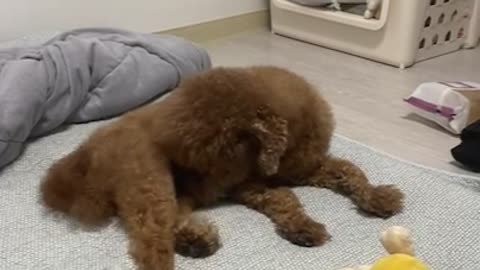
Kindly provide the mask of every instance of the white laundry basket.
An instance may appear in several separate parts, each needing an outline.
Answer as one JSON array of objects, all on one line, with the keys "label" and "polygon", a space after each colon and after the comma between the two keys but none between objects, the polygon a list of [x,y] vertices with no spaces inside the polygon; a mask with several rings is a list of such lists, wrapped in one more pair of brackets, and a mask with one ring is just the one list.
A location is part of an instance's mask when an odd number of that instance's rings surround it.
[{"label": "white laundry basket", "polygon": [[472,14],[469,30],[467,35],[467,39],[465,43],[465,47],[468,48],[473,48],[479,44],[480,40],[480,0],[475,0],[474,8]]},{"label": "white laundry basket", "polygon": [[[308,7],[295,4],[287,0],[271,0],[271,9],[272,31],[276,33],[367,58],[403,68],[412,65],[416,62],[458,50],[464,46],[467,40],[467,34],[472,35],[469,28],[479,24],[477,16],[476,21],[470,21],[478,10],[479,0],[383,0],[378,19],[367,20],[360,16],[352,14]],[[473,47],[476,42],[468,38],[471,44],[467,47]]]}]

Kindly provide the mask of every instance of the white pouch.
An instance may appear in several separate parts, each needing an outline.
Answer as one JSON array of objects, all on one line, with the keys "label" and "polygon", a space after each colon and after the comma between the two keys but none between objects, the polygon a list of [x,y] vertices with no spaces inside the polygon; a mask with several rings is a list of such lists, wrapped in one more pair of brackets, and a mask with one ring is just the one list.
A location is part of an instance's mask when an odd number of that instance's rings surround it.
[{"label": "white pouch", "polygon": [[463,129],[469,124],[480,119],[480,84],[472,82],[430,82],[422,84],[408,97],[405,100],[415,114],[434,122],[451,132],[455,134],[460,134]]}]

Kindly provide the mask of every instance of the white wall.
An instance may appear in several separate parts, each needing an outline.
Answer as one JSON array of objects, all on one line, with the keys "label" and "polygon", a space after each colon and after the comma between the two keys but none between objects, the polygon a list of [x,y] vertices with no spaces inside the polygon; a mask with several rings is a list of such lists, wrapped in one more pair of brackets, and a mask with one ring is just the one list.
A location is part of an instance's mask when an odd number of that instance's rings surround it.
[{"label": "white wall", "polygon": [[96,26],[124,28],[137,31],[148,32],[159,31],[213,20],[265,9],[267,5],[267,0],[140,0],[29,0],[0,0],[0,41],[19,37],[33,32],[59,29],[60,30],[83,27],[92,27]]}]

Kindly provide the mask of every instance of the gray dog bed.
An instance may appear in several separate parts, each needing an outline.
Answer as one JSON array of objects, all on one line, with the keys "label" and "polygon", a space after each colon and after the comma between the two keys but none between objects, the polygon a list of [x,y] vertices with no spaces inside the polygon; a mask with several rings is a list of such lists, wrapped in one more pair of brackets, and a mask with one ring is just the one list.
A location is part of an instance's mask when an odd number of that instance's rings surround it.
[{"label": "gray dog bed", "polygon": [[[132,109],[176,87],[180,80],[209,68],[212,64],[206,51],[185,40],[175,37],[135,33],[112,29],[82,29],[59,34],[40,46],[33,37],[3,44],[0,48],[0,168],[15,159],[21,152],[26,141],[30,138],[44,135],[64,124],[85,122],[112,117]],[[45,35],[38,35],[36,39],[42,39]]]}]

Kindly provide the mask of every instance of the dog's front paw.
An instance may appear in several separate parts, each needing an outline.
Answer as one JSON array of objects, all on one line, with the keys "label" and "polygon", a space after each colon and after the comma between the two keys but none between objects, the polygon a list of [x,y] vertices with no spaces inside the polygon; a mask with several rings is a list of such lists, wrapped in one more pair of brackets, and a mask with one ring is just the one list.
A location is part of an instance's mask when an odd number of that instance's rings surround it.
[{"label": "dog's front paw", "polygon": [[276,228],[280,236],[294,244],[299,246],[308,247],[320,246],[324,244],[329,241],[331,237],[328,233],[324,225],[316,222],[310,219],[306,219],[302,221],[298,221],[292,220],[290,224]]},{"label": "dog's front paw", "polygon": [[374,187],[371,192],[367,207],[364,210],[376,216],[383,218],[388,218],[392,216],[401,212],[403,208],[404,195],[399,189],[394,186],[390,185],[379,185],[381,186]]},{"label": "dog's front paw", "polygon": [[210,224],[206,223],[194,222],[193,221],[184,225],[177,230],[175,235],[176,239],[176,243],[175,248],[177,253],[183,256],[195,258],[203,258],[212,255],[219,249],[221,245],[219,239],[218,233],[216,227]]}]

